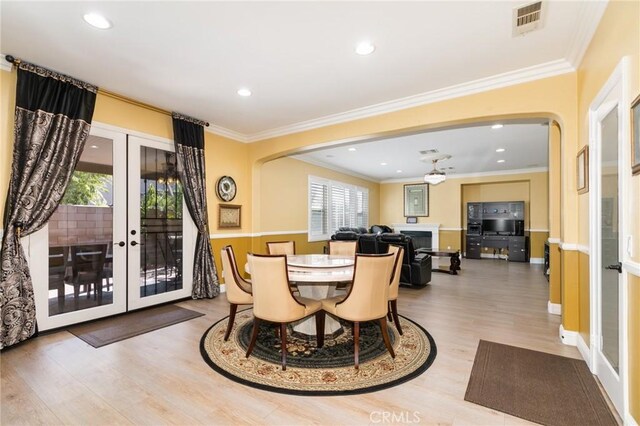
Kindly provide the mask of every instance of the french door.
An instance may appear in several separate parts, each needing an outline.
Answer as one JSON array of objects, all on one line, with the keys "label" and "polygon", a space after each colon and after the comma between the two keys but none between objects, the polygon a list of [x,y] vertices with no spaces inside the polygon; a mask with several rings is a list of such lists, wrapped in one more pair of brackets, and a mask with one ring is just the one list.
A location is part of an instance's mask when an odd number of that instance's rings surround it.
[{"label": "french door", "polygon": [[90,134],[64,198],[45,227],[23,240],[29,261],[35,292],[37,319],[40,331],[112,315],[185,297],[190,296],[195,229],[184,203],[181,185],[178,179],[174,149],[171,141],[137,137],[94,123]]}]

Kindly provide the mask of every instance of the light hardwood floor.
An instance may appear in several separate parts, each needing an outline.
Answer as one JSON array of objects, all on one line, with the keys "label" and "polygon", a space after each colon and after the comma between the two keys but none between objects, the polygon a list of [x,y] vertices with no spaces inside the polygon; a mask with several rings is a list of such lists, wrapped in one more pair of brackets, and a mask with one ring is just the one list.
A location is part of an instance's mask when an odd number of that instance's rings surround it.
[{"label": "light hardwood floor", "polygon": [[458,277],[434,272],[430,286],[423,289],[400,289],[399,313],[409,317],[426,328],[436,340],[438,354],[434,363],[422,376],[396,387],[365,395],[326,397],[307,397],[283,395],[250,388],[231,381],[216,373],[202,360],[199,350],[199,339],[212,323],[227,315],[228,305],[224,296],[215,299],[181,302],[181,306],[207,313],[202,317],[96,349],[65,331],[44,335],[1,354],[1,424],[259,424],[282,425],[317,424],[390,424],[380,422],[385,411],[421,424],[448,424],[509,425],[529,422],[463,400],[478,343],[482,339],[577,358],[581,358],[576,348],[563,345],[558,338],[559,317],[547,313],[548,287],[540,266],[491,259],[463,260],[461,273]]}]

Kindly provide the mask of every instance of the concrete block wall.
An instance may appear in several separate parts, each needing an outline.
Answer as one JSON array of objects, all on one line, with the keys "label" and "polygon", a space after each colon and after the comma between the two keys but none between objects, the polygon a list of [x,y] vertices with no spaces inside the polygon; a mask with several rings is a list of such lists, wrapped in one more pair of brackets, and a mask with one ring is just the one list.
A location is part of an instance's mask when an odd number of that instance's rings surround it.
[{"label": "concrete block wall", "polygon": [[89,243],[104,243],[113,241],[112,235],[113,213],[111,207],[80,206],[70,205],[59,205],[49,221],[49,246],[57,246]]}]

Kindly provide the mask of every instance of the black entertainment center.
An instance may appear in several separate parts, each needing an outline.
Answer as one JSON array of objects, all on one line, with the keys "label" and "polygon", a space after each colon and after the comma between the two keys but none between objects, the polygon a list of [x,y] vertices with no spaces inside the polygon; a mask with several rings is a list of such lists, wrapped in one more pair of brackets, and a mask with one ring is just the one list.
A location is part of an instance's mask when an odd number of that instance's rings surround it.
[{"label": "black entertainment center", "polygon": [[480,260],[483,248],[492,248],[501,252],[504,249],[508,249],[510,261],[527,262],[529,257],[528,248],[528,238],[525,234],[525,201],[510,201],[508,202],[473,202],[467,203],[466,257]]}]

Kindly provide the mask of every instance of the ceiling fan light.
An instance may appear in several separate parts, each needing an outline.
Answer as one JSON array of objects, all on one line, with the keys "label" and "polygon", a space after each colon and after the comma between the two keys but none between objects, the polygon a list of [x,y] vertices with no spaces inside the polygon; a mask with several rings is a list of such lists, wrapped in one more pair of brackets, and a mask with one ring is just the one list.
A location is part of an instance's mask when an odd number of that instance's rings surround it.
[{"label": "ceiling fan light", "polygon": [[445,181],[446,180],[446,176],[443,172],[437,171],[433,171],[424,175],[424,182],[432,185],[436,185]]}]

